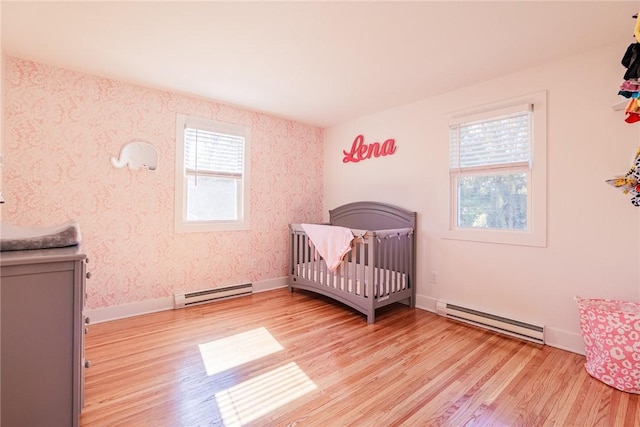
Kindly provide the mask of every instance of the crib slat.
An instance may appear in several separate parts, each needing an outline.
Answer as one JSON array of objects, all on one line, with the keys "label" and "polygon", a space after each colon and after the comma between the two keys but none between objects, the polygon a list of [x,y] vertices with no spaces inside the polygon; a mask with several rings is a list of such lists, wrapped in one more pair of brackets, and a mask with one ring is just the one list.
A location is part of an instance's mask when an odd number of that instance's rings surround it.
[{"label": "crib slat", "polygon": [[391,250],[391,263],[389,271],[390,277],[390,286],[389,293],[391,294],[396,292],[396,285],[397,285],[395,273],[397,269],[397,249],[398,237],[395,236],[390,239],[391,246],[390,244]]},{"label": "crib slat", "polygon": [[400,277],[398,277],[399,271],[403,270],[401,266],[402,258],[402,242],[403,236],[398,236],[395,240],[395,248],[394,253],[396,258],[393,264],[393,292],[400,292]]},{"label": "crib slat", "polygon": [[348,291],[348,256],[344,256],[341,263],[339,270],[339,282],[342,289]]},{"label": "crib slat", "polygon": [[319,283],[322,285],[327,286],[327,264],[320,256],[317,252],[313,255],[318,259],[315,265],[315,271],[316,276],[313,281]]},{"label": "crib slat", "polygon": [[375,266],[374,261],[374,244],[375,236],[369,232],[367,240],[367,249],[368,251],[367,256],[369,264],[366,269],[366,292],[365,296],[368,298],[369,304],[368,323],[373,323],[375,315],[375,308],[376,296],[374,290],[374,270]]},{"label": "crib slat", "polygon": [[315,282],[318,278],[319,270],[318,271],[319,255],[315,246],[309,238],[310,256],[311,256],[310,261],[311,268],[310,269],[311,280]]},{"label": "crib slat", "polygon": [[343,285],[348,292],[349,286],[349,281],[352,274],[351,269],[352,271],[351,261],[353,258],[353,252],[355,244],[351,249],[345,256],[343,260],[342,275],[343,281]]},{"label": "crib slat", "polygon": [[390,248],[391,241],[387,237],[384,240],[385,249],[383,263],[384,267],[385,285],[383,291],[383,295],[386,296],[388,295],[390,287],[390,282],[391,278],[389,272],[391,260],[391,256],[392,254]]},{"label": "crib slat", "polygon": [[324,272],[325,276],[325,281],[327,286],[334,288],[336,287],[335,273],[329,271],[328,267],[325,262],[325,268]]},{"label": "crib slat", "polygon": [[297,235],[292,229],[292,233],[290,237],[291,241],[290,254],[291,255],[290,262],[290,274],[297,275],[297,271],[298,259],[296,255],[297,255]]},{"label": "crib slat", "polygon": [[350,264],[349,267],[349,272],[345,279],[347,281],[346,286],[346,291],[351,294],[356,294],[357,288],[358,273],[359,253],[359,247],[360,243],[356,240],[354,241],[351,249],[349,253]]},{"label": "crib slat", "polygon": [[374,255],[375,259],[374,270],[374,278],[375,276],[374,288],[375,296],[379,297],[381,293],[381,279],[382,269],[380,268],[381,264],[381,247],[377,237],[372,237],[372,243],[374,246]]},{"label": "crib slat", "polygon": [[388,292],[389,280],[389,276],[388,272],[389,266],[388,256],[389,252],[389,240],[383,237],[382,242],[384,248],[382,253],[382,257],[381,264],[383,279],[381,290],[381,296],[386,296]]},{"label": "crib slat", "polygon": [[306,254],[307,250],[307,238],[305,234],[299,236],[299,261],[301,265],[302,271],[301,269],[300,274],[303,278],[307,278],[308,273],[305,269],[309,266],[305,263],[307,262],[307,258]]},{"label": "crib slat", "polygon": [[356,279],[353,284],[353,293],[357,294],[357,295],[366,297],[365,278],[365,253],[366,253],[364,249],[365,245],[365,240],[358,242],[357,246],[358,248],[357,257],[358,255],[357,268],[358,273]]},{"label": "crib slat", "polygon": [[375,242],[375,267],[376,280],[375,297],[378,298],[382,295],[383,289],[384,274],[381,267],[382,267],[383,258],[384,242],[376,236],[372,237]]},{"label": "crib slat", "polygon": [[298,261],[301,266],[301,270],[299,271],[299,275],[303,277],[306,277],[305,266],[305,251],[306,237],[305,235],[302,235],[298,236],[298,247],[299,251],[298,256]]},{"label": "crib slat", "polygon": [[405,253],[405,249],[407,246],[407,236],[402,236],[400,243],[400,247],[397,249],[400,254],[400,260],[398,263],[398,282],[399,284],[398,291],[401,291],[405,289],[404,278],[404,274],[406,266],[404,261],[408,258]]},{"label": "crib slat", "polygon": [[303,246],[304,236],[300,235],[296,235],[296,261],[298,268],[297,274],[300,276],[304,276],[303,265],[304,258],[303,251]]},{"label": "crib slat", "polygon": [[404,266],[403,270],[404,276],[403,285],[403,289],[409,289],[409,283],[408,278],[409,280],[410,264],[410,235],[404,237],[404,243],[403,249],[404,261]]},{"label": "crib slat", "polygon": [[303,261],[302,248],[302,243],[301,241],[304,237],[296,233],[295,237],[296,245],[296,252],[295,256],[297,272],[295,273],[300,276],[301,276],[305,273],[301,270]]},{"label": "crib slat", "polygon": [[314,265],[315,259],[316,249],[315,247],[307,235],[305,233],[305,247],[307,250],[307,256],[309,268],[307,272],[306,278],[313,281],[314,279],[314,275],[316,274],[315,269],[315,263]]},{"label": "crib slat", "polygon": [[392,293],[392,289],[393,283],[392,284],[393,277],[391,273],[393,266],[393,259],[394,254],[393,252],[394,238],[388,238],[387,241],[387,276],[388,278],[386,291],[386,295],[390,295]]},{"label": "crib slat", "polygon": [[[415,289],[416,285],[415,280],[415,265],[414,260],[415,256],[409,256],[409,268],[407,274],[407,280],[408,286],[412,287],[412,308],[415,304]],[[414,241],[415,237],[414,233],[409,236],[408,249],[409,253],[414,253],[415,249],[415,243]]]}]

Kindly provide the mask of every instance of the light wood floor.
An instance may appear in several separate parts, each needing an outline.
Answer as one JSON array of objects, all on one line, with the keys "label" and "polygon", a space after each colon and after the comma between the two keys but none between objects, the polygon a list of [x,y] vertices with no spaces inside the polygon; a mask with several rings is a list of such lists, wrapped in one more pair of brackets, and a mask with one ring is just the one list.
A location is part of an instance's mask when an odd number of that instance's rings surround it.
[{"label": "light wood floor", "polygon": [[86,375],[85,406],[81,419],[81,426],[229,426],[233,425],[288,426],[640,426],[640,396],[619,392],[590,377],[583,368],[584,357],[549,347],[536,345],[453,322],[427,312],[398,305],[381,310],[375,324],[368,326],[363,315],[317,295],[282,289],[195,307],[93,325],[86,337],[86,357],[93,362]]}]

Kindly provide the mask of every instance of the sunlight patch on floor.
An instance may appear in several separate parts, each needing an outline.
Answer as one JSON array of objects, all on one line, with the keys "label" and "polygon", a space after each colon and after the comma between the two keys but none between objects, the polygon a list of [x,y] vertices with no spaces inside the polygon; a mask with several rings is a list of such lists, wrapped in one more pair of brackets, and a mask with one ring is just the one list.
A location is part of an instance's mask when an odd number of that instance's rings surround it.
[{"label": "sunlight patch on floor", "polygon": [[244,425],[316,389],[317,387],[295,362],[292,362],[215,394],[216,399],[225,427]]},{"label": "sunlight patch on floor", "polygon": [[274,353],[284,349],[273,336],[268,332],[266,328],[262,327],[247,332],[241,333],[206,343],[198,345],[207,374],[210,376],[241,365]]}]

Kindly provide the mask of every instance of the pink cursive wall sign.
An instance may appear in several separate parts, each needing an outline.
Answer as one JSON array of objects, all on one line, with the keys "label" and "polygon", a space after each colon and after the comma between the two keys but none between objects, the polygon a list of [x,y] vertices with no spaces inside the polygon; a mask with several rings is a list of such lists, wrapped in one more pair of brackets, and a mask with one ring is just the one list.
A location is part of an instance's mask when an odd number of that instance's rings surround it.
[{"label": "pink cursive wall sign", "polygon": [[385,156],[394,154],[396,150],[395,141],[394,139],[388,139],[381,144],[378,141],[371,144],[365,144],[363,135],[358,135],[354,140],[350,152],[343,150],[344,155],[343,159],[343,163],[347,163],[352,162],[356,163],[360,161],[375,157]]}]

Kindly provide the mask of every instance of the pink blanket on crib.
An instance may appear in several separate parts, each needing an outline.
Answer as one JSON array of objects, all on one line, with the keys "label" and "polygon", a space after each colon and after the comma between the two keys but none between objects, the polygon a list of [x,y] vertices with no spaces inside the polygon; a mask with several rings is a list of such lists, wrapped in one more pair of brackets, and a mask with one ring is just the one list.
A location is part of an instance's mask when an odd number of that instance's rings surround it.
[{"label": "pink blanket on crib", "polygon": [[329,270],[335,272],[345,254],[351,249],[351,244],[354,237],[350,229],[345,227],[311,224],[301,224],[303,229],[315,247],[316,250],[325,261]]}]

